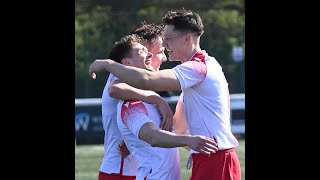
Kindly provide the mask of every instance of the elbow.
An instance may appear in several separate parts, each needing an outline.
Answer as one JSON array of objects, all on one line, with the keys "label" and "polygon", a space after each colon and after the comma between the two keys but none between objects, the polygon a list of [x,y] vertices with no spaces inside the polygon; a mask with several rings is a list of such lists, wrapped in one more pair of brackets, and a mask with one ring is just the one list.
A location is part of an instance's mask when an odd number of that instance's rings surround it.
[{"label": "elbow", "polygon": [[118,90],[116,87],[112,86],[110,88],[109,86],[108,92],[109,96],[113,98],[117,98],[119,96],[117,96],[119,91]]},{"label": "elbow", "polygon": [[152,138],[149,143],[152,147],[157,147],[157,142]]},{"label": "elbow", "polygon": [[158,146],[158,142],[156,136],[155,132],[154,134],[153,132],[152,134],[149,138],[148,143],[153,147],[157,147]]},{"label": "elbow", "polygon": [[157,147],[158,143],[159,143],[158,139],[158,131],[153,124],[154,123],[149,122],[147,123],[141,127],[141,128],[138,135],[139,139],[141,139],[152,146],[153,147]]}]

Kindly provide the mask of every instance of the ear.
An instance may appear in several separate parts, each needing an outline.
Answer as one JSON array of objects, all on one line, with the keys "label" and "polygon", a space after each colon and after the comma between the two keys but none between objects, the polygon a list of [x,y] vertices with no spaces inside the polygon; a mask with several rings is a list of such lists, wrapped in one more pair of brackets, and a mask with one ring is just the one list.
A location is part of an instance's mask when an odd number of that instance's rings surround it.
[{"label": "ear", "polygon": [[186,44],[190,44],[191,42],[191,34],[187,33],[184,37],[185,42]]},{"label": "ear", "polygon": [[130,63],[127,58],[123,58],[121,61],[122,64],[125,65],[130,65]]}]

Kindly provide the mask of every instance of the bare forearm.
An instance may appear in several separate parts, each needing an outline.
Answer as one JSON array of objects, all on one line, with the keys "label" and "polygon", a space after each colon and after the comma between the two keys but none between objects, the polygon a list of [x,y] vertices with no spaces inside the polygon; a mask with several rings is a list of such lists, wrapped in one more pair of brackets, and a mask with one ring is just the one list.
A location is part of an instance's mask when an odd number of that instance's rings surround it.
[{"label": "bare forearm", "polygon": [[143,140],[150,144],[151,146],[158,147],[170,148],[177,147],[181,147],[188,146],[192,149],[201,153],[210,154],[210,153],[214,153],[218,150],[216,142],[213,141],[213,139],[203,136],[199,136],[177,135],[173,133],[167,131],[161,130],[157,130],[153,123],[152,122],[148,122],[143,125],[140,130],[139,133],[138,137]]},{"label": "bare forearm", "polygon": [[151,140],[150,144],[155,147],[162,147],[167,148],[180,147],[187,146],[187,137],[183,135],[177,135],[173,133],[167,131],[161,130],[157,130],[159,131],[155,131],[152,136],[150,142]]},{"label": "bare forearm", "polygon": [[109,95],[114,98],[123,100],[138,99],[145,102],[152,104],[158,104],[162,101],[165,101],[162,97],[153,91],[147,90],[143,90],[136,88],[135,88],[124,83],[118,82],[114,82],[116,83],[111,84],[109,88]]},{"label": "bare forearm", "polygon": [[173,122],[172,117],[173,119],[173,114],[171,109],[166,100],[163,98],[158,94],[152,91],[148,90],[143,90],[132,87],[125,83],[121,83],[120,80],[114,80],[116,81],[112,81],[108,89],[110,97],[123,100],[139,99],[139,100],[152,104],[156,104],[160,113],[162,118],[160,126],[160,128],[166,130],[170,131],[172,130]]},{"label": "bare forearm", "polygon": [[102,62],[104,63],[100,63],[102,69],[107,71],[113,74],[124,82],[131,86],[141,89],[146,89],[146,85],[145,87],[146,82],[145,79],[147,79],[148,75],[150,72],[146,70],[143,69],[130,66],[126,66],[116,62],[112,60],[106,60]]},{"label": "bare forearm", "polygon": [[179,81],[174,73],[169,69],[156,72],[149,71],[142,69],[130,66],[126,66],[109,59],[105,60],[95,60],[90,66],[89,70],[89,74],[92,79],[96,79],[96,73],[102,71],[107,71],[113,74],[119,78],[123,82],[129,85],[140,89],[144,89],[156,91],[179,90],[181,89]]},{"label": "bare forearm", "polygon": [[155,133],[153,133],[153,136],[150,144],[154,147],[172,148],[175,147],[183,147],[187,149],[192,149],[201,153],[207,154],[214,153],[218,150],[217,145],[213,140],[204,136],[196,136],[180,135],[176,135],[167,131],[159,130]]}]

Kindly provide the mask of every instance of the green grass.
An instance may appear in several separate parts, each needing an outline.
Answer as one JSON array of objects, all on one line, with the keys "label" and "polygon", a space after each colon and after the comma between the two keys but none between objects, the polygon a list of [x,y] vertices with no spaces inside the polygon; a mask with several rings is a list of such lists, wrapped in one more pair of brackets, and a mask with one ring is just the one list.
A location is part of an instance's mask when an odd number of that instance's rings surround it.
[{"label": "green grass", "polygon": [[[98,178],[98,174],[99,168],[103,155],[103,145],[77,145],[75,149],[75,180],[97,180]],[[191,169],[189,170],[186,169],[186,165],[189,155],[188,151],[182,148],[179,148],[180,158],[181,164],[180,162],[181,168],[181,180],[188,180],[189,177],[191,173]],[[242,180],[245,180],[245,140],[243,139],[239,139],[239,144],[238,148],[236,148],[237,153],[240,161],[242,174]]]}]

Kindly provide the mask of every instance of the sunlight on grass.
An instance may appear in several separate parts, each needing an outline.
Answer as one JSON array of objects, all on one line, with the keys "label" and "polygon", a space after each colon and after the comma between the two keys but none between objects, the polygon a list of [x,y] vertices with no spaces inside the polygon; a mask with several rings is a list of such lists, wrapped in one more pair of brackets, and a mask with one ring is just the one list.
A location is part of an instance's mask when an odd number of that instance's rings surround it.
[{"label": "sunlight on grass", "polygon": [[[77,145],[75,149],[75,180],[97,180],[98,178],[98,173],[104,150],[103,149],[103,145]],[[181,180],[188,180],[188,177],[189,179],[191,173],[191,169],[187,171],[186,167],[187,161],[189,157],[189,152],[183,148],[179,148],[180,161],[181,169]],[[239,139],[239,147],[236,148],[240,162],[241,166],[242,176],[242,180],[245,180],[245,140],[243,139]]]}]

